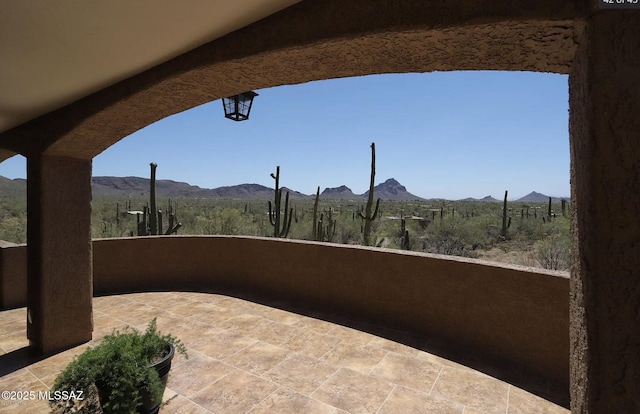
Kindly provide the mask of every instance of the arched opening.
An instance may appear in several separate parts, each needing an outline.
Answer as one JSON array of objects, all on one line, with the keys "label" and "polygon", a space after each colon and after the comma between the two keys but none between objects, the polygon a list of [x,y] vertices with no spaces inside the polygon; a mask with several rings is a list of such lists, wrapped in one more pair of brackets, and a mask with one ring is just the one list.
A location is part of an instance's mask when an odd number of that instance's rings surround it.
[{"label": "arched opening", "polygon": [[0,163],[0,241],[6,241],[12,243],[26,243],[27,225],[26,184],[26,159],[22,156],[16,155]]},{"label": "arched opening", "polygon": [[[94,176],[108,176],[94,187],[93,237],[122,237],[136,232],[136,215],[124,215],[124,211],[141,211],[149,201],[149,161],[158,163],[158,201],[163,213],[179,204],[180,234],[219,234],[263,236],[274,235],[266,218],[268,199],[272,199],[273,180],[269,175],[278,166],[282,168],[281,185],[291,189],[291,202],[296,216],[288,238],[362,244],[361,220],[355,218],[366,202],[370,170],[370,142],[376,142],[376,197],[382,197],[381,213],[374,225],[372,245],[501,261],[516,264],[567,270],[569,266],[569,228],[566,202],[570,199],[569,174],[567,75],[529,72],[470,71],[375,75],[319,81],[260,90],[251,121],[236,124],[222,119],[218,100],[155,122],[112,146],[93,160]],[[313,236],[313,197],[319,185],[321,191],[318,216],[336,213],[330,233],[322,237]],[[509,229],[501,234],[503,191],[509,190],[508,209]],[[402,219],[407,217],[410,245],[403,245]],[[540,260],[542,255],[561,254],[561,262]],[[144,177],[125,182],[111,177]],[[553,213],[548,212],[548,195],[553,197]]]}]

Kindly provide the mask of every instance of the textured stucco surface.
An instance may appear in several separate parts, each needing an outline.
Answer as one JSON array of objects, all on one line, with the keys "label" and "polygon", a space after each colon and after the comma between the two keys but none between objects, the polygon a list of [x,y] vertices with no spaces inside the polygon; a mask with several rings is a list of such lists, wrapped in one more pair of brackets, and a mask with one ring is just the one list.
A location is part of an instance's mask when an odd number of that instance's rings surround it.
[{"label": "textured stucco surface", "polygon": [[29,179],[27,185],[27,202],[29,207],[27,226],[27,257],[28,305],[31,322],[27,324],[27,335],[34,348],[45,354],[90,340],[92,333],[92,290],[91,207],[91,161],[44,156],[28,158],[27,167]]},{"label": "textured stucco surface", "polygon": [[335,1],[303,2],[270,17],[74,103],[0,135],[0,147],[26,155],[43,151],[50,155],[89,159],[124,137],[157,120],[207,102],[248,90],[340,77],[395,72],[418,72],[458,70],[523,70],[568,73],[574,49],[574,18],[582,12],[570,1],[525,2],[468,0],[461,2],[428,2],[420,0]]},{"label": "textured stucco surface", "polygon": [[339,309],[373,321],[379,321],[448,340],[540,375],[563,387],[568,387],[568,279],[555,274],[536,272],[453,258],[295,241],[221,236],[217,237],[172,237],[94,240],[95,294],[156,289],[204,289],[231,288]]},{"label": "textured stucco surface", "polygon": [[[154,290],[237,291],[275,297],[301,304],[342,311],[372,322],[378,322],[443,340],[546,379],[568,393],[569,345],[569,280],[565,273],[506,266],[462,258],[268,238],[217,236],[155,237],[93,240],[94,290],[96,295]],[[14,294],[7,299],[14,306],[22,306],[25,299],[18,290],[6,289]],[[2,286],[18,282],[25,274],[3,274]],[[14,251],[25,247],[8,247]]]},{"label": "textured stucco surface", "polygon": [[25,306],[27,299],[27,270],[26,249],[25,245],[19,245],[3,241],[0,241],[0,310],[8,309]]},{"label": "textured stucco surface", "polygon": [[[342,310],[372,321],[379,321],[427,335],[441,338],[537,374],[562,387],[568,387],[568,278],[560,276],[485,264],[448,257],[439,257],[363,248],[255,238],[221,237],[176,237],[95,241],[95,294],[134,290],[191,288],[200,289],[232,288]],[[149,257],[141,264],[139,257]]]},{"label": "textured stucco surface", "polygon": [[572,273],[571,319],[572,323],[571,338],[572,357],[571,376],[572,411],[577,412],[609,412],[630,413],[640,411],[640,222],[637,215],[640,210],[640,79],[640,12],[606,12],[592,17],[579,37],[580,44],[570,77],[570,127],[571,131],[573,230],[574,262]]}]

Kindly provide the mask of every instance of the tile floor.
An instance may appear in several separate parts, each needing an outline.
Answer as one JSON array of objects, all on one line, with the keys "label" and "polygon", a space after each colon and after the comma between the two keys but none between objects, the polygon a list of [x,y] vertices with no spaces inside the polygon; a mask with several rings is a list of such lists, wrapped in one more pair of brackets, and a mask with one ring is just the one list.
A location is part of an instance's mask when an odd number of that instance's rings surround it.
[{"label": "tile floor", "polygon": [[[479,362],[471,356],[458,355],[455,362],[433,352],[443,345],[403,333],[373,326],[353,323],[337,314],[285,312],[283,304],[273,303],[269,306],[252,301],[217,294],[179,292],[141,293],[94,298],[94,341],[39,361],[33,361],[26,355],[25,308],[0,312],[0,390],[45,391],[51,386],[57,374],[76,355],[116,328],[128,325],[143,329],[153,317],[157,317],[160,331],[174,334],[186,344],[190,359],[177,356],[174,360],[161,413],[251,413],[379,413],[461,413],[568,413],[567,409],[552,402],[559,401],[566,405],[566,397],[544,384],[522,382],[543,398],[464,365],[464,360]],[[46,401],[37,399],[18,404],[11,401],[0,401],[0,412],[44,413],[49,411]]]}]

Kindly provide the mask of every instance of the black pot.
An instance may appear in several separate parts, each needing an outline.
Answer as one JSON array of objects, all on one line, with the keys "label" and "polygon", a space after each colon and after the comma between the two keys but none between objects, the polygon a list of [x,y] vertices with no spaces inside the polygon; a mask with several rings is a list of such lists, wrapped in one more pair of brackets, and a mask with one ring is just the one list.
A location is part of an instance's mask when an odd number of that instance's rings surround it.
[{"label": "black pot", "polygon": [[[158,373],[164,391],[167,383],[168,377],[175,351],[174,345],[168,343],[169,350],[168,354],[164,358],[152,365],[152,366]],[[152,401],[151,397],[147,392],[143,391],[141,392],[142,398],[142,406],[139,406],[138,413],[145,414],[158,414],[162,400],[158,401]]]}]

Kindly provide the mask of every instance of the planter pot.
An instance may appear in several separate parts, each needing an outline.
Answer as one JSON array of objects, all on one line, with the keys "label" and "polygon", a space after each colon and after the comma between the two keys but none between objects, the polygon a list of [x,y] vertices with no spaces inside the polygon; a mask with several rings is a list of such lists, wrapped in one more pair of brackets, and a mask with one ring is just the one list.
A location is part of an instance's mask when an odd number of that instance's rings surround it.
[{"label": "planter pot", "polygon": [[[162,385],[163,393],[166,386],[169,372],[175,352],[174,345],[168,344],[169,351],[167,355],[157,362],[150,366],[155,369],[159,376]],[[137,412],[141,414],[158,414],[162,400],[162,396],[159,401],[153,401],[151,396],[144,388],[140,393],[142,400],[142,405],[138,408]],[[98,389],[100,403],[105,400],[105,388],[98,385]]]},{"label": "planter pot", "polygon": [[[152,365],[152,366],[158,373],[162,385],[163,393],[166,386],[173,357],[175,353],[174,345],[168,344],[169,350],[168,354],[164,358]],[[152,401],[150,396],[147,392],[142,392],[142,406],[138,410],[139,413],[144,414],[158,414],[162,402],[162,398],[158,401]]]}]

